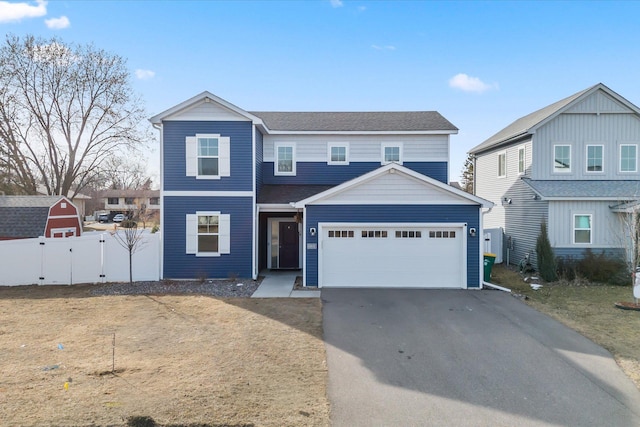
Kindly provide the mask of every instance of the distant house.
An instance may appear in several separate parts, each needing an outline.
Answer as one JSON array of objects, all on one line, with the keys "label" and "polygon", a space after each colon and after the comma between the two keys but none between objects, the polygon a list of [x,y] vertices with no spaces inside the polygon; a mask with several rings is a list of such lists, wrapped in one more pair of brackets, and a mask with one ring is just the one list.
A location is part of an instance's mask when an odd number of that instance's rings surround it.
[{"label": "distant house", "polygon": [[[79,193],[70,198],[71,202],[75,205],[78,210],[79,215],[83,218],[86,214],[86,202],[92,198],[84,194]],[[48,195],[47,189],[44,185],[40,184],[37,188],[38,195]]]},{"label": "distant house", "polygon": [[0,240],[7,240],[27,238],[33,238],[41,236],[50,237],[68,237],[82,235],[82,224],[77,207],[68,199],[63,196],[0,196]]},{"label": "distant house", "polygon": [[494,203],[493,209],[484,216],[486,229],[503,227],[506,238],[505,248],[509,248],[511,261],[517,263],[529,254],[535,266],[535,246],[541,223],[546,222],[550,241],[556,256],[581,258],[588,249],[597,253],[604,252],[611,256],[624,257],[626,246],[620,221],[622,217],[637,209],[640,198],[640,108],[602,84],[597,84],[517,120],[469,151],[475,158],[475,194]]},{"label": "distant house", "polygon": [[104,210],[108,212],[111,219],[116,213],[121,213],[125,214],[135,212],[145,211],[148,213],[159,213],[160,207],[160,190],[106,190],[100,195],[103,202]]}]

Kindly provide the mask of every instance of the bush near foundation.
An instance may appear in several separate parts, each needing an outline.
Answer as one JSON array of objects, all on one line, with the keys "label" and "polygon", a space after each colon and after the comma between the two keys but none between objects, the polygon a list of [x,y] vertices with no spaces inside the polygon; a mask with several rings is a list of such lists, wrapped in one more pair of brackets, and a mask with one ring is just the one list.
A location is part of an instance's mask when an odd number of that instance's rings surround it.
[{"label": "bush near foundation", "polygon": [[558,257],[557,260],[558,273],[561,279],[568,281],[573,281],[583,279],[593,283],[603,283],[622,286],[631,284],[631,275],[624,260],[618,258],[607,256],[604,251],[597,254],[587,248],[583,258],[579,259],[571,257]]}]

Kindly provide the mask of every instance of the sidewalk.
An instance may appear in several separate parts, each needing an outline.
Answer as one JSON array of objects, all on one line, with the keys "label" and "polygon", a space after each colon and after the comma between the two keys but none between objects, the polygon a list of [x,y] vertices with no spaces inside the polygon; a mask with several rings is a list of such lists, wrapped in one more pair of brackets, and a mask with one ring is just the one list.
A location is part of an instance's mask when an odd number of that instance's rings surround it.
[{"label": "sidewalk", "polygon": [[252,298],[320,298],[320,290],[309,291],[311,290],[293,290],[296,276],[300,274],[300,271],[278,271],[262,270],[260,275],[265,277],[256,291],[253,293]]}]

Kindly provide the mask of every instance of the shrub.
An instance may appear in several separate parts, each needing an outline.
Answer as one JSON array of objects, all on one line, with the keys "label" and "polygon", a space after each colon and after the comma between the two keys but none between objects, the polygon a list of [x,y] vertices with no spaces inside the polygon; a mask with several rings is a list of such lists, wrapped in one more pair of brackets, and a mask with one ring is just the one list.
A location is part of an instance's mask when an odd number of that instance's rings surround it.
[{"label": "shrub", "polygon": [[614,285],[629,285],[631,281],[631,276],[626,263],[622,259],[608,256],[602,250],[599,254],[594,253],[591,249],[587,249],[581,259],[575,259],[571,257],[561,258],[557,259],[558,270],[563,278],[568,281],[574,281],[579,277],[587,280],[593,283],[604,283]]},{"label": "shrub", "polygon": [[157,233],[159,230],[160,229],[158,224],[154,224],[154,225],[151,230],[152,235],[153,233]]},{"label": "shrub", "polygon": [[137,222],[133,220],[125,220],[120,223],[120,226],[123,228],[136,228],[137,226]]},{"label": "shrub", "polygon": [[543,221],[540,228],[540,233],[537,239],[536,246],[537,262],[540,275],[545,281],[551,282],[557,280],[556,267],[556,263],[553,251],[550,244],[547,233],[546,223]]}]

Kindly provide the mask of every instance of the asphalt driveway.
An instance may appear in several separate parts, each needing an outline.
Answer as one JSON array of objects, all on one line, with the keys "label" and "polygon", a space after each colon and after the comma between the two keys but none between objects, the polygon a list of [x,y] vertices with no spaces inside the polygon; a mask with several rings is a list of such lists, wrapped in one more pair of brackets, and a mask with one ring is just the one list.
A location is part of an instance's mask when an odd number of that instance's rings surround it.
[{"label": "asphalt driveway", "polygon": [[609,353],[577,333],[529,307],[509,294],[496,291],[347,289],[322,289],[323,317],[329,376],[328,392],[331,403],[331,418],[333,426],[409,426],[413,425],[464,426],[606,426],[640,426],[640,393],[617,366]]}]

